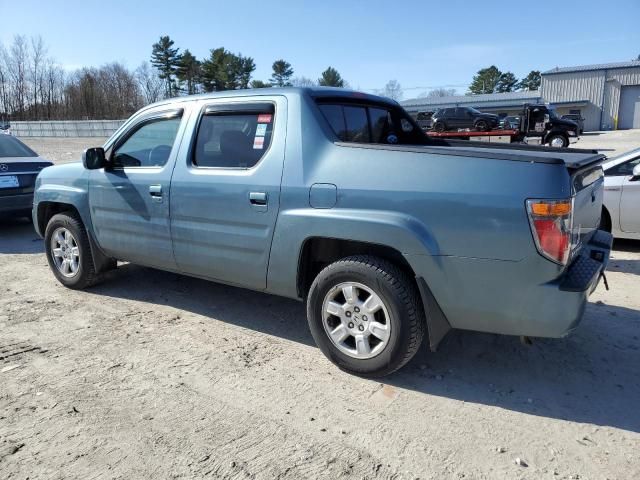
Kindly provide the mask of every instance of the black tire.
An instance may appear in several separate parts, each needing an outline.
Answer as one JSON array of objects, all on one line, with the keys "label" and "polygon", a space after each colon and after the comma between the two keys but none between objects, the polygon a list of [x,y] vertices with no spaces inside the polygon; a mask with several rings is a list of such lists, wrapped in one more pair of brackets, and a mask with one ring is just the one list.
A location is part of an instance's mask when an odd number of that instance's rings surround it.
[{"label": "black tire", "polygon": [[547,138],[547,142],[549,146],[554,147],[553,143],[557,141],[561,141],[562,143],[561,145],[557,145],[556,148],[567,148],[569,145],[569,141],[567,137],[561,134],[552,134]]},{"label": "black tire", "polygon": [[[307,316],[311,332],[317,345],[326,356],[330,360],[341,369],[354,374],[369,377],[377,377],[389,374],[404,366],[417,352],[425,333],[424,311],[415,284],[407,274],[392,263],[377,257],[365,255],[355,255],[337,261],[324,268],[316,277],[311,287],[307,300]],[[374,357],[363,359],[354,358],[344,353],[332,341],[325,329],[323,307],[324,299],[334,287],[345,282],[356,282],[369,288],[377,294],[389,314],[390,330],[389,337],[383,349]]]},{"label": "black tire", "polygon": [[436,121],[433,126],[433,130],[437,132],[444,132],[446,129],[444,122],[440,121]]},{"label": "black tire", "polygon": [[[54,215],[49,221],[45,231],[45,249],[47,260],[52,271],[57,280],[66,287],[74,289],[83,289],[91,286],[98,282],[99,278],[94,265],[89,239],[85,228],[79,217],[74,212],[65,212]],[[67,229],[72,234],[79,251],[79,256],[77,272],[71,276],[65,276],[58,267],[54,258],[52,243],[52,238],[55,232],[61,228]]]},{"label": "black tire", "polygon": [[600,224],[599,229],[611,233],[612,229],[612,224],[610,215],[606,208],[603,208],[602,211]]},{"label": "black tire", "polygon": [[484,132],[489,131],[489,129],[488,122],[484,120],[478,120],[475,124],[475,129],[478,131]]}]

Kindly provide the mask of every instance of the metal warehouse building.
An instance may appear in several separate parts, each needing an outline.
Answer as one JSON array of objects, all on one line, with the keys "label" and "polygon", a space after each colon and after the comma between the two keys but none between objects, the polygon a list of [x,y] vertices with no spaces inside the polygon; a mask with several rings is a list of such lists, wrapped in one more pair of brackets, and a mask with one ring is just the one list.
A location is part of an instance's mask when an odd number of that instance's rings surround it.
[{"label": "metal warehouse building", "polygon": [[640,61],[556,68],[542,73],[540,91],[516,92],[413,99],[401,102],[405,109],[414,115],[420,112],[432,112],[438,108],[461,106],[471,106],[483,111],[499,114],[503,116],[518,114],[525,103],[548,103],[555,108],[558,114],[580,114],[585,119],[584,126],[585,131],[636,128],[640,128]]},{"label": "metal warehouse building", "polygon": [[574,102],[572,109],[579,110],[585,120],[585,130],[601,130],[635,128],[640,128],[640,61],[572,67],[557,68],[542,73],[541,94],[545,101],[555,105],[561,114],[566,113],[557,107],[566,102]]}]

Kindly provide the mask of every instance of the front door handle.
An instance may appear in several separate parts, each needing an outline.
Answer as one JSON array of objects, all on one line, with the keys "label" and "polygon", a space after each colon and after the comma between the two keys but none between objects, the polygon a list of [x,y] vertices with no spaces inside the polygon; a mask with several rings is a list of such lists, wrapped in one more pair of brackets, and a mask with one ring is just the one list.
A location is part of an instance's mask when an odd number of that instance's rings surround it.
[{"label": "front door handle", "polygon": [[249,195],[249,200],[252,205],[265,206],[267,205],[267,194],[264,192],[250,192]]},{"label": "front door handle", "polygon": [[149,192],[150,196],[155,200],[153,201],[161,202],[162,200],[162,185],[150,185],[149,188]]}]

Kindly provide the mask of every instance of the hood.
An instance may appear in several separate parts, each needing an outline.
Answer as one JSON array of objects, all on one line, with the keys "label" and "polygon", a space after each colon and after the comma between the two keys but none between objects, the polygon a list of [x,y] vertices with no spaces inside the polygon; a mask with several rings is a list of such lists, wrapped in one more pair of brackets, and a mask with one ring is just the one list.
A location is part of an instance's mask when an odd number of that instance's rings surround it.
[{"label": "hood", "polygon": [[567,128],[568,129],[573,130],[577,130],[578,126],[577,122],[570,120],[564,119],[558,118],[560,119],[552,119],[551,122],[553,126],[562,126]]},{"label": "hood", "polygon": [[38,156],[35,157],[0,157],[0,164],[10,164],[23,163],[29,164],[36,163],[42,163],[50,165],[54,164],[50,161]]}]

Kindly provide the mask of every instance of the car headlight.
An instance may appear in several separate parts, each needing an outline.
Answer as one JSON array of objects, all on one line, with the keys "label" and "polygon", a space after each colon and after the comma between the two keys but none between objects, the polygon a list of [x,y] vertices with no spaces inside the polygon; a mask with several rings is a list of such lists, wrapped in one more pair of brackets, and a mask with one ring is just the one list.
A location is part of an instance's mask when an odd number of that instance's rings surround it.
[{"label": "car headlight", "polygon": [[574,131],[569,131],[567,132],[569,136],[576,136],[576,132]]}]

